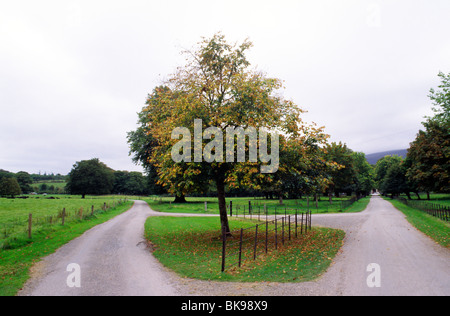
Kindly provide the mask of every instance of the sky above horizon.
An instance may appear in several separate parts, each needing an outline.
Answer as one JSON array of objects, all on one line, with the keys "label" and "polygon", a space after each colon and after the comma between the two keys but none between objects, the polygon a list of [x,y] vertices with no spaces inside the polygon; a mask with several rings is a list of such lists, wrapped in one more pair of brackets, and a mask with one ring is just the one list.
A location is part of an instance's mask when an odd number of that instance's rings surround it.
[{"label": "sky above horizon", "polygon": [[185,62],[181,51],[194,48],[201,39],[221,31],[230,42],[241,42],[248,38],[255,44],[247,55],[251,65],[273,77],[285,80],[284,96],[308,111],[303,120],[323,126],[331,141],[342,142],[355,151],[370,153],[407,148],[414,139],[426,115],[432,115],[429,90],[439,85],[438,72],[450,73],[450,0],[353,0],[267,1],[261,0],[191,1],[80,1],[34,1],[0,1],[0,170],[68,174],[76,161],[98,158],[115,170],[143,171],[131,161],[126,135],[137,127],[137,114],[145,104],[147,94]]}]

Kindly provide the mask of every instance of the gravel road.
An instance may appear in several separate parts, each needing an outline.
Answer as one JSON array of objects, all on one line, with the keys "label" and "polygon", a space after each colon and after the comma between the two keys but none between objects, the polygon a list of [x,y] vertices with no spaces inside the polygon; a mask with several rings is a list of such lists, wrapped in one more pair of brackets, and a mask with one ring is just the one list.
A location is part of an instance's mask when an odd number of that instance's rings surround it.
[{"label": "gravel road", "polygon": [[[411,226],[406,220],[403,214],[378,196],[373,196],[365,212],[350,214],[335,214],[313,215],[313,225],[343,229],[346,233],[343,247],[326,273],[316,281],[301,283],[238,283],[201,281],[181,278],[161,265],[151,254],[147,248],[143,235],[144,223],[149,216],[188,216],[188,214],[163,214],[152,211],[144,201],[136,201],[130,210],[103,224],[97,226],[61,248],[55,253],[47,257],[33,267],[31,278],[19,295],[44,296],[84,296],[88,295],[115,296],[141,295],[145,296],[212,295],[275,295],[279,296],[300,295],[381,295],[385,296],[398,295],[450,295],[450,250],[440,246]],[[74,263],[79,266],[80,287],[70,287],[73,274],[76,270],[67,270],[68,265]],[[369,265],[375,269],[368,270]]]}]

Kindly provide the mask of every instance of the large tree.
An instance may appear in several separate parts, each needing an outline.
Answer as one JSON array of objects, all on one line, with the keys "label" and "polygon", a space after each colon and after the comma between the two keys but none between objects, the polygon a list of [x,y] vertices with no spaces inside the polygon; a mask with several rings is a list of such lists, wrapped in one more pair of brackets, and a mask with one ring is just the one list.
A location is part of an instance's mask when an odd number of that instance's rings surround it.
[{"label": "large tree", "polygon": [[407,172],[407,175],[411,182],[416,183],[419,189],[428,192],[450,192],[450,131],[445,125],[441,125],[437,122],[432,120],[426,123],[426,131],[419,131],[416,139],[412,142],[408,151],[408,157],[411,161],[411,165]]},{"label": "large tree", "polygon": [[76,162],[68,176],[68,181],[65,189],[71,194],[80,194],[84,199],[86,194],[99,195],[110,194],[114,184],[114,171],[108,167],[97,158],[94,159]]},{"label": "large tree", "polygon": [[375,187],[374,172],[373,168],[367,161],[364,153],[358,152],[353,152],[352,154],[353,158],[354,166],[356,174],[356,181],[354,189],[357,195],[366,195],[370,194]]},{"label": "large tree", "polygon": [[443,72],[439,72],[438,76],[441,78],[441,84],[438,86],[439,90],[430,89],[429,99],[433,102],[433,110],[435,113],[434,117],[428,119],[437,123],[441,126],[445,126],[449,129],[450,119],[450,74],[444,74]]},{"label": "large tree", "polygon": [[0,181],[0,196],[8,196],[13,198],[17,195],[23,194],[22,193],[22,192],[18,182],[16,178],[14,177],[3,177]]},{"label": "large tree", "polygon": [[336,168],[330,172],[331,179],[330,183],[328,187],[329,198],[331,204],[332,198],[332,193],[334,192],[336,196],[344,192],[350,195],[355,189],[355,184],[357,181],[357,176],[354,164],[353,151],[347,147],[347,145],[340,142],[338,143],[333,142],[325,147],[325,155],[327,160],[339,164],[342,168]]},{"label": "large tree", "polygon": [[[148,115],[144,107],[144,110],[138,113],[138,126],[136,130],[132,131],[127,134],[127,140],[130,147],[129,155],[132,155],[132,159],[134,163],[141,165],[144,169],[147,176],[147,186],[150,194],[163,194],[168,192],[158,183],[159,179],[156,168],[150,161],[153,148],[157,145],[157,141],[151,133],[149,126],[151,126],[152,121],[152,117]],[[160,97],[159,91],[167,90],[169,88],[161,86],[154,89],[152,93],[148,97],[146,102],[147,106],[151,104],[157,104]],[[177,196],[178,201],[183,200],[183,196]]]},{"label": "large tree", "polygon": [[[149,119],[148,132],[157,142],[152,148],[150,161],[157,169],[160,183],[166,186],[171,193],[187,192],[203,181],[212,180],[217,189],[221,223],[223,228],[230,232],[226,210],[225,197],[225,185],[239,185],[237,181],[250,186],[257,181],[270,181],[273,175],[269,173],[261,173],[261,168],[267,165],[268,161],[264,159],[251,160],[251,149],[262,152],[261,139],[261,131],[281,133],[286,139],[296,139],[313,138],[320,142],[322,138],[320,129],[306,127],[299,117],[304,112],[291,101],[283,98],[279,92],[283,85],[281,80],[269,77],[260,71],[250,69],[246,54],[252,44],[247,40],[240,45],[229,45],[222,34],[216,34],[210,39],[204,39],[194,51],[186,52],[187,64],[176,71],[163,85],[168,89],[157,89],[158,97],[153,99],[144,110]],[[260,132],[260,141],[245,145],[244,155],[245,159],[235,159],[235,145],[228,147],[225,151],[218,141],[234,128],[245,130],[253,128]],[[172,138],[174,129],[182,127],[182,133],[176,133],[175,138],[181,135],[186,139],[183,148],[184,161],[174,161],[172,149],[181,141]],[[211,139],[206,145],[202,139]],[[201,142],[199,146],[194,146],[197,141]],[[232,157],[234,162],[224,158]],[[231,140],[237,140],[237,136]]]},{"label": "large tree", "polygon": [[450,192],[450,74],[446,75],[440,71],[439,76],[442,82],[438,90],[431,89],[429,97],[433,103],[434,117],[428,117],[426,121],[422,123],[425,128],[425,131],[420,130],[415,140],[411,144],[408,153],[409,167],[407,175],[411,183],[415,183],[420,190],[426,191],[429,199],[429,192]]}]

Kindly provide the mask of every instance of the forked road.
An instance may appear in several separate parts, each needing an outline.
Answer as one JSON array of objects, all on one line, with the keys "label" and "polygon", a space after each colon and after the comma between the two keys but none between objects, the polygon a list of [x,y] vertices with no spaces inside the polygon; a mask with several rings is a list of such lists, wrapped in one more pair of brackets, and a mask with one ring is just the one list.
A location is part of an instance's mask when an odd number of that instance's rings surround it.
[{"label": "forked road", "polygon": [[[182,279],[166,269],[153,257],[145,245],[143,234],[145,220],[150,216],[175,215],[157,213],[151,210],[145,202],[137,201],[130,210],[103,224],[97,226],[61,248],[33,268],[33,275],[19,295],[55,295],[59,296],[96,295],[114,296],[125,295],[246,295],[450,295],[450,251],[438,245],[410,225],[401,213],[390,204],[379,197],[373,197],[366,210],[362,213],[313,215],[313,224],[343,229],[346,233],[344,245],[332,265],[322,277],[312,282],[283,284],[275,283],[223,283]],[[67,269],[70,264],[79,265],[80,287],[74,286],[72,275],[77,270]],[[376,264],[379,270],[367,270],[369,264]]]}]

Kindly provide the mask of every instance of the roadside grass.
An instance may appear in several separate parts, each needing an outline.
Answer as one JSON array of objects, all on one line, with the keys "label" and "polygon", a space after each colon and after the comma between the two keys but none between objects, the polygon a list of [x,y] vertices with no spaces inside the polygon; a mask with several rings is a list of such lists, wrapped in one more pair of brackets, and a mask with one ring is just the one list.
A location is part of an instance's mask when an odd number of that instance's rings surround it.
[{"label": "roadside grass", "polygon": [[27,219],[29,213],[32,213],[34,217],[38,217],[51,215],[55,215],[65,207],[67,211],[72,210],[77,210],[82,207],[87,211],[93,204],[95,208],[100,208],[104,202],[108,202],[115,200],[123,199],[126,197],[110,196],[87,196],[83,200],[81,196],[63,195],[52,195],[44,196],[40,195],[34,196],[31,195],[26,199],[15,198],[17,199],[0,198],[0,223],[8,222],[6,221]]},{"label": "roadside grass", "polygon": [[[420,194],[421,199],[420,200],[421,201],[428,203],[434,203],[439,204],[445,206],[449,206],[450,208],[450,194],[442,193],[430,193],[430,200],[427,200],[427,198],[426,194],[421,193],[423,194]],[[411,194],[410,196],[412,200],[419,200],[415,194]],[[405,194],[401,194],[400,196],[406,199],[408,198]]]},{"label": "roadside grass", "polygon": [[[284,200],[281,206],[278,200],[268,200],[261,198],[256,199],[245,197],[234,198],[226,198],[227,207],[232,200],[233,214],[243,215],[245,209],[247,215],[248,213],[249,202],[252,204],[253,214],[264,214],[264,204],[269,215],[280,214],[293,214],[296,209],[302,212],[309,210],[315,213],[359,212],[365,209],[370,200],[370,197],[363,198],[350,206],[342,209],[341,202],[349,200],[346,198],[334,198],[332,204],[329,203],[328,198],[321,198],[316,209],[315,201],[310,197],[309,204],[306,199],[288,199]],[[219,214],[218,201],[216,197],[186,197],[187,203],[173,203],[173,197],[164,197],[154,196],[149,198],[143,198],[153,210],[160,212],[177,213],[206,214]],[[207,202],[207,209],[205,212],[205,202]]]},{"label": "roadside grass", "polygon": [[415,209],[404,204],[396,200],[391,199],[386,197],[382,197],[387,201],[394,205],[394,207],[404,213],[408,221],[416,228],[431,238],[437,243],[447,248],[450,248],[450,223],[443,221],[420,210]]},{"label": "roadside grass", "polygon": [[12,249],[21,247],[25,245],[29,242],[27,234],[29,214],[32,214],[32,229],[33,235],[42,229],[45,231],[52,228],[47,227],[62,222],[63,209],[65,209],[65,222],[76,220],[82,217],[88,217],[91,213],[92,205],[94,208],[94,214],[102,210],[104,205],[107,207],[113,206],[126,197],[119,196],[89,196],[84,199],[80,196],[60,195],[49,196],[30,196],[26,199],[17,198],[15,199],[8,199],[4,198],[0,199],[0,249]]},{"label": "roadside grass", "polygon": [[[222,241],[220,237],[220,223],[218,217],[150,217],[145,224],[145,234],[150,243],[155,257],[164,265],[177,273],[182,277],[205,280],[241,282],[302,282],[314,280],[326,271],[343,243],[345,233],[341,230],[325,228],[313,228],[311,232],[288,241],[277,250],[270,250],[268,254],[262,253],[255,259],[246,257],[241,268],[235,267],[228,269],[222,274],[221,269]],[[233,230],[255,225],[254,221],[230,218],[230,224]]]},{"label": "roadside grass", "polygon": [[[84,232],[97,225],[103,223],[116,216],[126,211],[131,207],[133,202],[129,201],[109,210],[105,212],[98,212],[87,220],[78,220],[69,222],[64,225],[58,224],[49,225],[36,231],[26,245],[15,249],[5,250],[0,250],[0,296],[15,296],[28,279],[30,275],[30,269],[34,263],[38,262],[44,257],[55,252],[59,248],[68,242],[82,235]],[[100,200],[103,205],[103,199],[99,199]],[[67,200],[62,201],[67,202]]]}]

